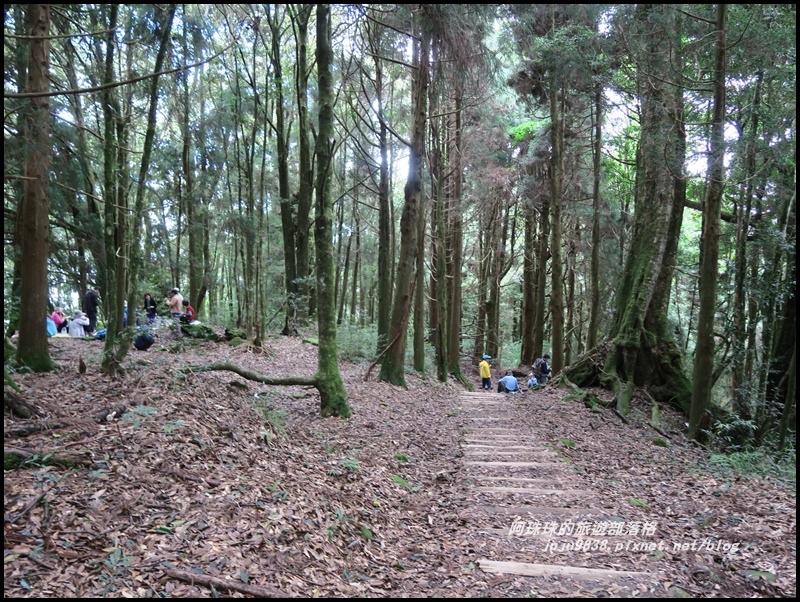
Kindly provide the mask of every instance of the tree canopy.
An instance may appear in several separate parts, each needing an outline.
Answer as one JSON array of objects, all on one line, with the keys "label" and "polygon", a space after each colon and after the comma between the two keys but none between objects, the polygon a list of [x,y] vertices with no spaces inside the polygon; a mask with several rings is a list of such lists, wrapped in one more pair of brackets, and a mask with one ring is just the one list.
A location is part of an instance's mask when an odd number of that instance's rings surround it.
[{"label": "tree canopy", "polygon": [[179,288],[205,322],[238,328],[259,343],[268,333],[290,336],[318,332],[321,358],[315,382],[329,388],[325,416],[350,414],[335,368],[337,332],[362,335],[364,359],[381,367],[368,375],[403,387],[408,369],[472,385],[465,371],[487,353],[498,366],[526,371],[536,357],[551,354],[556,382],[568,387],[605,386],[616,391],[616,409],[624,415],[635,388],[692,416],[692,433],[701,440],[713,431],[731,445],[793,445],[795,428],[796,7],[792,5],[206,5],[8,5],[4,7],[4,322],[7,335],[20,333],[14,369],[49,370],[45,318],[58,306],[74,311],[92,286],[101,287],[101,324],[107,331],[102,369],[110,377],[121,377],[145,292],[160,302],[172,288]]}]

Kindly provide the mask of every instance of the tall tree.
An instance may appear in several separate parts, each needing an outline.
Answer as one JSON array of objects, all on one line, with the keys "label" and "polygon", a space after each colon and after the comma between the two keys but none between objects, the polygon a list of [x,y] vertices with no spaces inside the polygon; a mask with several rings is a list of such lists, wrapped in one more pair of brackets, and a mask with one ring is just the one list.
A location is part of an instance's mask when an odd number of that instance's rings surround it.
[{"label": "tall tree", "polygon": [[30,57],[28,63],[27,92],[32,95],[24,112],[24,130],[28,140],[22,201],[20,205],[20,243],[22,261],[21,282],[19,337],[17,361],[35,371],[47,371],[55,368],[49,353],[45,317],[47,312],[48,288],[47,262],[49,253],[49,169],[51,153],[49,130],[50,121],[49,108],[49,98],[45,95],[49,88],[50,42],[49,38],[50,18],[50,5],[30,4],[26,16]]},{"label": "tall tree", "polygon": [[676,7],[667,5],[636,5],[627,36],[636,43],[637,77],[641,118],[641,132],[637,157],[637,174],[633,236],[626,260],[623,281],[616,294],[616,309],[608,339],[614,344],[608,354],[596,357],[591,353],[571,367],[565,375],[578,386],[599,382],[617,391],[617,410],[627,413],[634,386],[647,386],[655,399],[671,403],[688,412],[692,390],[683,369],[681,352],[675,343],[667,317],[667,313],[683,211],[683,199],[675,182],[683,172],[681,100],[680,89],[671,85],[675,54],[679,42]]},{"label": "tall tree", "polygon": [[329,5],[319,4],[316,11],[317,19],[316,28],[317,36],[316,49],[318,69],[319,110],[316,152],[318,162],[316,194],[315,242],[318,301],[318,320],[319,342],[317,381],[321,399],[321,416],[349,417],[351,412],[339,370],[334,291],[334,267],[332,237],[333,205],[330,190],[332,159],[331,155],[334,145],[333,85],[330,10]]},{"label": "tall tree", "polygon": [[400,229],[401,239],[387,348],[380,372],[380,379],[396,385],[405,386],[404,367],[407,326],[412,304],[417,256],[419,249],[418,222],[422,208],[422,162],[425,152],[425,139],[429,74],[430,33],[427,26],[423,26],[425,5],[415,5],[414,13],[415,33],[413,40],[414,70],[412,89],[412,134],[409,148],[408,175],[404,191],[405,200],[401,218]]},{"label": "tall tree", "polygon": [[704,424],[704,417],[710,405],[714,371],[716,310],[717,306],[717,280],[719,255],[720,219],[724,186],[724,141],[726,54],[726,4],[718,4],[716,23],[716,56],[713,83],[714,92],[712,126],[709,155],[709,181],[703,207],[699,293],[700,301],[692,387],[691,409],[689,415],[689,437],[706,442],[708,423]]}]

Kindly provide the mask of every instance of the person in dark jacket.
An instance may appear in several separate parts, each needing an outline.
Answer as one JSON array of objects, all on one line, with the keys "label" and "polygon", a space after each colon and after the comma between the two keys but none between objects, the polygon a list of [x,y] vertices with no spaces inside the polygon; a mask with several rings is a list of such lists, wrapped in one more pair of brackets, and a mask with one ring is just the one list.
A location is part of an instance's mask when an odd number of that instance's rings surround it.
[{"label": "person in dark jacket", "polygon": [[149,292],[144,295],[144,309],[146,316],[146,320],[148,324],[153,323],[157,315],[157,305],[156,301],[152,297]]},{"label": "person in dark jacket", "polygon": [[532,366],[532,373],[537,379],[539,384],[546,384],[550,378],[552,370],[550,367],[548,362],[550,358],[549,354],[544,354],[543,357],[535,360]]},{"label": "person in dark jacket", "polygon": [[86,329],[86,335],[90,336],[94,333],[96,329],[98,309],[99,307],[99,288],[94,285],[86,294],[84,300],[84,312],[89,321],[89,325]]}]

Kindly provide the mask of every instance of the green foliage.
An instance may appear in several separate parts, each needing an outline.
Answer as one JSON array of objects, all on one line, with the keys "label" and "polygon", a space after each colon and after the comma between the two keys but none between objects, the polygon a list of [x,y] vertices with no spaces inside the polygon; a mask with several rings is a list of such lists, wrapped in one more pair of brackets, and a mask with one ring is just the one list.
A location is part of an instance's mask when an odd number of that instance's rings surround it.
[{"label": "green foliage", "polygon": [[420,487],[413,485],[403,478],[397,475],[393,475],[389,477],[391,480],[408,489],[413,492],[419,491]]},{"label": "green foliage", "polygon": [[342,325],[337,328],[337,345],[340,359],[355,363],[360,363],[366,361],[373,361],[375,357],[375,351],[377,347],[377,329],[375,326],[369,327],[365,327],[349,325]]},{"label": "green foliage", "polygon": [[133,423],[134,429],[139,429],[143,418],[150,418],[158,412],[157,408],[150,406],[137,406],[127,411],[121,418],[122,421]]},{"label": "green foliage", "polygon": [[572,449],[576,447],[576,445],[575,441],[568,439],[560,438],[559,441],[566,447]]},{"label": "green foliage", "polygon": [[726,454],[722,453],[712,454],[709,459],[711,469],[726,478],[739,475],[749,477],[757,477],[768,476],[779,479],[796,487],[796,450],[792,449],[779,453],[770,453],[762,449],[750,451],[743,451]]},{"label": "green foliage", "polygon": [[261,415],[266,425],[274,432],[280,433],[285,432],[287,423],[287,413],[284,409],[274,408],[266,395],[255,396],[255,402],[256,408]]},{"label": "green foliage", "polygon": [[341,460],[337,465],[347,472],[357,472],[361,467],[359,460],[355,458],[346,458]]},{"label": "green foliage", "polygon": [[655,438],[654,437],[653,442],[654,445],[667,448],[670,447],[669,443],[663,439],[659,438]]},{"label": "green foliage", "polygon": [[534,118],[518,125],[511,127],[508,132],[515,144],[520,144],[542,133],[545,128],[549,125],[549,121],[536,119]]},{"label": "green foliage", "polygon": [[405,463],[409,462],[409,460],[407,456],[403,454],[398,453],[394,455],[395,459],[401,462],[405,462]]},{"label": "green foliage", "polygon": [[633,505],[638,506],[643,508],[648,509],[650,508],[649,504],[636,498],[630,497],[629,496],[628,501]]}]

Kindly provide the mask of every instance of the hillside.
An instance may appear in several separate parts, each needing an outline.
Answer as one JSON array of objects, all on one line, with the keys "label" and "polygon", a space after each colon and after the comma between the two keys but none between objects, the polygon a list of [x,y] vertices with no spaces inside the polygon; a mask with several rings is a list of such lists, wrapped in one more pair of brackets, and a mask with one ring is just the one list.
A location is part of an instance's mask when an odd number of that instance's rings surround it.
[{"label": "hillside", "polygon": [[[368,366],[340,363],[353,411],[351,420],[318,418],[319,401],[314,389],[263,386],[226,371],[180,376],[179,367],[224,360],[269,376],[311,375],[316,369],[316,347],[293,338],[269,338],[267,356],[221,343],[188,344],[178,353],[170,353],[162,340],[147,352],[130,351],[127,378],[112,383],[98,373],[102,343],[56,337],[50,342],[58,373],[16,377],[25,397],[44,413],[36,421],[4,417],[5,446],[33,453],[25,465],[4,473],[4,596],[48,598],[95,597],[321,596],[408,597],[794,597],[796,593],[796,499],[794,489],[770,477],[745,477],[726,467],[707,450],[692,445],[681,435],[681,418],[664,410],[662,434],[647,425],[649,407],[637,407],[627,425],[611,412],[593,413],[552,387],[515,396],[471,393],[408,373],[409,390],[362,380]],[[81,462],[83,466],[48,465],[55,457]],[[87,362],[86,374],[78,374],[78,357]],[[466,368],[478,388],[477,369]],[[117,411],[104,419],[97,415],[108,408]]]}]

